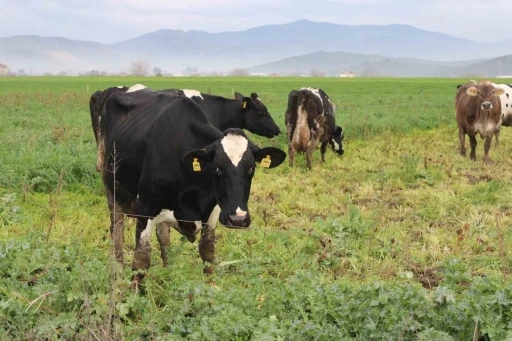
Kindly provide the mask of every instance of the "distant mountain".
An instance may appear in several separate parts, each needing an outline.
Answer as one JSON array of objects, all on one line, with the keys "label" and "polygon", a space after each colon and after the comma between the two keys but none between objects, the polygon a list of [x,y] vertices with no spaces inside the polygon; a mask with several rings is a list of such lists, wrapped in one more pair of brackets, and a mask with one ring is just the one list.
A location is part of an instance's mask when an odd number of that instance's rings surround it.
[{"label": "distant mountain", "polygon": [[102,69],[114,72],[128,71],[130,60],[145,59],[152,65],[173,73],[180,72],[186,67],[196,67],[202,71],[226,71],[238,67],[244,68],[289,57],[314,53],[319,51],[332,52],[343,51],[367,55],[365,62],[372,63],[376,62],[376,56],[389,56],[386,58],[412,58],[424,60],[470,60],[504,55],[509,52],[512,41],[485,43],[458,38],[441,33],[431,32],[404,25],[366,25],[354,26],[315,22],[302,20],[280,25],[268,25],[237,32],[210,33],[201,31],[160,30],[131,39],[112,44],[77,41],[63,38],[46,38],[35,36],[18,36],[0,39],[0,63],[6,64],[12,69],[24,68],[39,72],[67,70],[82,71],[93,69]]},{"label": "distant mountain", "polygon": [[490,59],[480,59],[461,61],[434,61],[422,59],[406,58],[395,58],[386,56],[339,52],[318,52],[299,56],[291,57],[280,60],[251,67],[246,70],[252,73],[291,75],[309,75],[313,72],[318,73],[323,73],[328,76],[336,76],[343,72],[350,71],[359,76],[381,76],[404,77],[462,77],[466,76],[493,77],[500,75],[512,75],[512,55],[503,56]]}]

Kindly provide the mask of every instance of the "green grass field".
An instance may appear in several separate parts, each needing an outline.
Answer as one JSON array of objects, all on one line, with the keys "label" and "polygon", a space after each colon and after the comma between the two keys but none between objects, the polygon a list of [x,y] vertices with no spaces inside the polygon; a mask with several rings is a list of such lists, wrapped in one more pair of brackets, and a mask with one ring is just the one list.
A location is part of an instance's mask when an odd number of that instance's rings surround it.
[{"label": "green grass field", "polygon": [[[102,340],[106,339],[171,340],[512,340],[512,159],[512,129],[502,128],[499,147],[491,146],[491,164],[483,164],[483,140],[478,140],[476,163],[459,155],[454,103],[456,85],[468,80],[450,79],[218,78],[93,78],[0,78],[0,340]],[[280,168],[257,170],[249,202],[254,225],[248,230],[230,230],[218,225],[216,251],[219,263],[211,280],[204,276],[196,245],[187,242],[174,231],[169,251],[170,267],[162,268],[155,236],[153,240],[152,266],[138,295],[130,287],[131,272],[127,264],[123,269],[111,261],[108,212],[100,176],[95,170],[96,146],[91,126],[88,105],[90,94],[105,87],[141,83],[156,89],[185,88],[231,97],[234,90],[246,95],[256,91],[283,131],[288,92],[303,86],[323,87],[337,106],[336,120],[345,130],[345,155],[338,157],[329,150],[322,165],[319,151],[315,151],[312,172],[307,171],[304,155],[298,156],[295,168],[289,168],[287,160]],[[271,140],[248,134],[259,146],[273,145],[288,151],[285,134]],[[127,263],[133,258],[134,221],[127,222],[125,230]]]}]

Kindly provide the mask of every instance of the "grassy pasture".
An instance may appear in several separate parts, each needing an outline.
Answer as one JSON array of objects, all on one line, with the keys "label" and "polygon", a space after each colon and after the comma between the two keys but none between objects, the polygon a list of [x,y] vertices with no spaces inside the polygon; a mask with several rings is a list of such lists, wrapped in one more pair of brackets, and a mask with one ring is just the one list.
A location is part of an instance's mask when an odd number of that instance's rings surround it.
[{"label": "grassy pasture", "polygon": [[[462,340],[512,340],[512,190],[512,130],[503,127],[499,147],[491,146],[491,164],[483,164],[483,141],[479,140],[476,163],[459,156],[453,99],[456,85],[467,80],[451,79],[218,78],[57,78],[19,78],[0,78],[0,339],[105,339],[108,335],[125,339],[198,340]],[[155,237],[152,263],[142,293],[136,295],[130,288],[130,267],[120,268],[109,259],[108,213],[99,174],[95,170],[96,147],[89,116],[88,102],[91,92],[111,86],[141,83],[154,88],[188,88],[230,97],[235,90],[246,95],[256,91],[283,131],[288,91],[304,86],[322,87],[337,106],[337,121],[345,130],[345,155],[338,157],[328,151],[325,164],[320,163],[319,150],[314,155],[313,172],[306,171],[305,156],[298,156],[293,170],[286,163],[274,170],[257,170],[249,203],[254,223],[250,230],[234,231],[218,226],[216,250],[219,263],[211,280],[204,278],[196,245],[186,242],[173,231],[168,269],[161,266]],[[288,151],[284,133],[273,140],[250,136],[259,146],[274,145]],[[127,261],[132,261],[134,224],[128,221],[125,228]]]}]

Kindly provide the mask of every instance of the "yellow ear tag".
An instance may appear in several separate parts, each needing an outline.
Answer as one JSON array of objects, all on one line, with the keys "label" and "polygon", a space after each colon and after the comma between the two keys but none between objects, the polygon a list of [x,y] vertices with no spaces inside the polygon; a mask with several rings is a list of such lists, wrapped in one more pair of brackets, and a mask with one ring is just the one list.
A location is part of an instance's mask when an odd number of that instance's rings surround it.
[{"label": "yellow ear tag", "polygon": [[193,164],[193,171],[196,172],[200,172],[201,170],[200,164],[197,159],[198,158],[194,158],[194,160],[192,164]]},{"label": "yellow ear tag", "polygon": [[247,106],[247,102],[245,101],[244,100],[242,107],[245,109]]},{"label": "yellow ear tag", "polygon": [[262,159],[261,164],[261,166],[265,168],[269,168],[271,163],[271,160],[270,155],[267,155],[266,157]]}]

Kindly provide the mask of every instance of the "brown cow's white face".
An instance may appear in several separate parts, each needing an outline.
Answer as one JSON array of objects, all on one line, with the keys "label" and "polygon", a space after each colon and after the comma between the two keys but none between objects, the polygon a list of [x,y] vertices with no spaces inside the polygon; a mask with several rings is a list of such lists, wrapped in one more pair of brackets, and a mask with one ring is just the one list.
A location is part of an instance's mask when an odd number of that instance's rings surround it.
[{"label": "brown cow's white face", "polygon": [[483,111],[488,111],[493,109],[492,101],[491,100],[492,96],[501,96],[505,91],[501,88],[494,88],[490,82],[482,82],[476,86],[473,86],[467,89],[466,93],[471,96],[477,98]]}]

